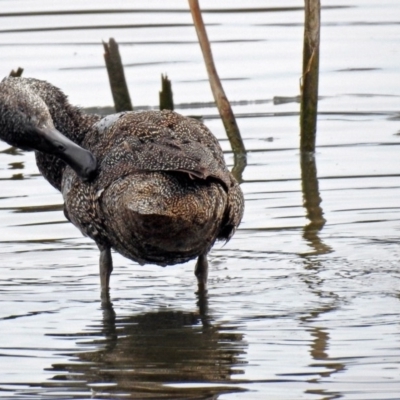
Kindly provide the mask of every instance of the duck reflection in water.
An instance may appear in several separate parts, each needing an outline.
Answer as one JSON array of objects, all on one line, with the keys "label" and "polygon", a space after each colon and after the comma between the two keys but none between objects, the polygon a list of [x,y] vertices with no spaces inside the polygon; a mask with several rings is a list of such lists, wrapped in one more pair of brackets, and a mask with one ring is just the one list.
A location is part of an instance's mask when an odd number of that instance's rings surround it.
[{"label": "duck reflection in water", "polygon": [[[103,320],[100,327],[88,333],[72,335],[85,341],[84,346],[93,348],[73,355],[72,362],[54,365],[49,371],[57,373],[52,380],[45,385],[46,389],[51,389],[67,391],[83,394],[93,389],[101,399],[105,396],[125,396],[129,398],[174,399],[216,399],[219,394],[242,391],[238,384],[231,380],[231,375],[242,374],[243,356],[247,347],[242,334],[237,332],[237,327],[214,323],[208,312],[207,298],[200,294],[198,311],[192,312],[173,310],[163,310],[118,318],[110,302],[103,303]],[[88,341],[92,335],[96,340]]]}]

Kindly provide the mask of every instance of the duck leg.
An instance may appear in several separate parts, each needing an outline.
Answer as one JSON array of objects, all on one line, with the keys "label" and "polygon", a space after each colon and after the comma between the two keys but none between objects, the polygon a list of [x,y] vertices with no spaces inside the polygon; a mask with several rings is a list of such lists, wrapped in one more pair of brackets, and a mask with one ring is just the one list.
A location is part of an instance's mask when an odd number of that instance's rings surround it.
[{"label": "duck leg", "polygon": [[100,270],[100,278],[101,288],[102,294],[108,293],[109,287],[110,277],[113,270],[112,256],[110,247],[105,246],[101,245],[98,245],[100,252],[100,260],[99,264]]},{"label": "duck leg", "polygon": [[203,254],[198,257],[198,259],[195,268],[195,275],[197,278],[199,291],[203,291],[207,290],[208,267],[208,265],[207,254]]}]

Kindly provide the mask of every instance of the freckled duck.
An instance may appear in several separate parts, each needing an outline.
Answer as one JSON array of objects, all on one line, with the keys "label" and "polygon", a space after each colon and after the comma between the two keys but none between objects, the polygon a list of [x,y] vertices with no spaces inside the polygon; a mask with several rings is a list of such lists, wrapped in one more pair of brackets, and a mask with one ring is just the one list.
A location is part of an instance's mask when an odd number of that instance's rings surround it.
[{"label": "freckled duck", "polygon": [[68,102],[67,97],[57,88],[47,82],[34,79],[9,77],[0,82],[0,138],[11,145],[28,150],[34,150],[39,170],[48,181],[63,194],[65,215],[85,235],[93,239],[100,249],[100,274],[102,291],[107,293],[112,269],[111,248],[128,258],[142,264],[151,263],[163,266],[181,263],[198,257],[195,272],[201,290],[206,287],[208,267],[207,255],[216,240],[229,240],[241,221],[244,205],[243,195],[238,183],[227,169],[219,143],[209,130],[200,122],[170,111],[124,112],[104,117],[86,114]]}]

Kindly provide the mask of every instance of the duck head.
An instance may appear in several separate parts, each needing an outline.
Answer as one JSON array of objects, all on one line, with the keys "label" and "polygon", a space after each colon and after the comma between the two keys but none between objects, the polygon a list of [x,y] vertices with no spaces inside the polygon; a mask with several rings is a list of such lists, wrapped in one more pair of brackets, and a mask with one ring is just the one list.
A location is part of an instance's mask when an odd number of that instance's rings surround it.
[{"label": "duck head", "polygon": [[84,180],[89,180],[94,177],[97,165],[96,159],[90,151],[84,149],[69,139],[55,128],[48,107],[41,97],[34,92],[26,83],[23,78],[13,78],[9,77],[0,82],[0,139],[13,146],[26,150],[33,150],[53,155],[60,158],[67,164]]}]

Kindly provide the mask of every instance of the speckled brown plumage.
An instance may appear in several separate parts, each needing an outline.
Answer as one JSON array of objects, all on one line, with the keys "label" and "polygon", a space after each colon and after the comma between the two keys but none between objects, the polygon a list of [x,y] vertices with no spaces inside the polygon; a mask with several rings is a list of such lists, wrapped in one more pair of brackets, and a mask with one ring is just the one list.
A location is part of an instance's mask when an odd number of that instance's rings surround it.
[{"label": "speckled brown plumage", "polygon": [[[237,182],[226,167],[219,143],[206,126],[197,120],[185,117],[171,111],[125,112],[103,118],[87,115],[69,104],[66,97],[60,90],[45,82],[31,79],[13,78],[19,79],[16,88],[26,87],[45,103],[56,129],[80,146],[90,151],[97,160],[97,176],[90,182],[83,182],[72,168],[50,154],[35,153],[39,169],[51,184],[62,191],[65,203],[65,212],[68,219],[86,235],[95,240],[102,252],[104,272],[109,275],[112,269],[109,249],[113,248],[124,256],[142,264],[153,263],[164,266],[184,262],[197,257],[205,257],[217,239],[229,240],[240,222],[244,205],[242,192]],[[198,266],[199,271],[205,267],[205,280],[207,274],[206,267]],[[102,285],[108,286],[108,279]]]}]

